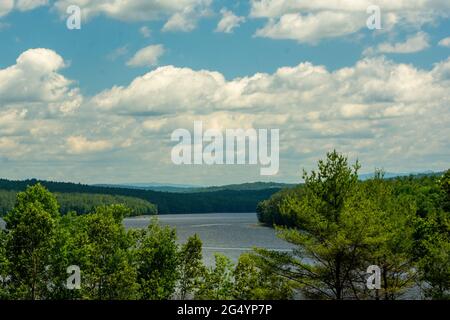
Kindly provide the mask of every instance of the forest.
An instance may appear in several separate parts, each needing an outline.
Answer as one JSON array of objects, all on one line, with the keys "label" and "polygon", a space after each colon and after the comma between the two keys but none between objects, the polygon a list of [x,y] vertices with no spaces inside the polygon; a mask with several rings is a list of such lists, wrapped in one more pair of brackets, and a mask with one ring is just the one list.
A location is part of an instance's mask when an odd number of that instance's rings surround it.
[{"label": "forest", "polygon": [[[79,184],[36,180],[13,181],[0,178],[0,214],[5,212],[12,208],[15,192],[26,190],[27,186],[39,183],[55,194],[64,201],[60,206],[70,209],[83,209],[84,214],[89,207],[86,203],[95,203],[102,198],[106,200],[103,204],[109,204],[118,201],[106,196],[121,196],[119,203],[131,204],[132,208],[139,207],[143,208],[153,204],[157,207],[158,214],[170,214],[195,213],[254,212],[257,204],[281,189],[281,187],[269,185],[263,188],[259,185],[241,189],[234,186],[230,189],[214,189],[209,192],[196,190],[192,192],[165,192],[142,189],[113,186],[95,186]],[[146,214],[154,214],[153,210],[149,210]],[[90,194],[84,197],[80,194]],[[138,199],[146,201],[145,205],[142,201]]]},{"label": "forest", "polygon": [[[101,300],[211,299],[215,300],[306,299],[360,300],[365,299],[392,300],[409,298],[420,299],[450,299],[450,170],[439,176],[431,177],[384,179],[382,171],[377,171],[374,178],[363,182],[358,179],[359,163],[349,164],[346,156],[334,151],[318,162],[317,169],[303,174],[304,184],[293,189],[284,190],[261,202],[257,208],[259,221],[274,228],[280,238],[295,245],[295,249],[290,252],[271,251],[263,248],[255,248],[253,252],[242,254],[236,264],[224,255],[216,254],[214,266],[204,266],[202,259],[202,240],[194,234],[184,243],[178,244],[175,228],[159,225],[156,216],[146,229],[124,229],[123,218],[132,214],[131,209],[122,204],[100,205],[82,216],[72,211],[62,216],[57,197],[40,183],[33,184],[17,194],[13,207],[4,218],[6,225],[0,232],[0,299],[50,300],[54,299]],[[368,266],[377,266],[380,270],[380,286],[375,289],[367,287]]]},{"label": "forest", "polygon": [[[123,196],[103,194],[68,193],[54,193],[55,196],[59,204],[59,210],[62,215],[65,215],[71,212],[74,212],[78,214],[86,214],[93,211],[96,207],[104,205],[122,204],[130,209],[130,215],[134,216],[147,215],[153,215],[157,214],[157,207],[148,201],[138,198]],[[17,194],[17,192],[15,191],[0,190],[0,217],[3,216],[13,208]]]}]

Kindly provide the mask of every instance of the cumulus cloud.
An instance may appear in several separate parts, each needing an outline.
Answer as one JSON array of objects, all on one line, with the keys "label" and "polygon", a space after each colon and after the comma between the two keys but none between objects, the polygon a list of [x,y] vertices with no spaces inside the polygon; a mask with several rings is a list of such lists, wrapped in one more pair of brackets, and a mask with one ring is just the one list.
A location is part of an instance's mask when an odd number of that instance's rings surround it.
[{"label": "cumulus cloud", "polygon": [[[307,168],[326,152],[334,148],[361,160],[367,171],[382,166],[389,170],[442,169],[448,165],[449,153],[450,120],[447,115],[450,101],[450,59],[438,63],[428,70],[392,61],[384,57],[362,59],[352,66],[330,71],[324,66],[303,62],[295,66],[282,67],[272,73],[259,73],[228,80],[218,71],[161,66],[138,77],[126,85],[113,87],[97,94],[86,101],[68,117],[58,118],[36,114],[35,108],[50,109],[53,104],[68,98],[57,95],[58,89],[46,92],[45,83],[33,73],[38,72],[45,77],[57,73],[65,64],[63,58],[50,50],[42,49],[23,53],[15,65],[0,71],[0,131],[3,138],[0,142],[0,159],[35,159],[55,162],[64,167],[59,174],[65,179],[78,179],[70,173],[83,170],[90,181],[99,181],[110,173],[114,180],[130,181],[136,179],[167,180],[168,176],[183,180],[211,183],[226,172],[224,183],[259,178],[259,168],[224,167],[180,168],[173,165],[170,160],[171,146],[170,133],[177,128],[192,129],[194,121],[203,121],[205,129],[261,128],[280,129],[280,180],[296,179],[299,165]],[[5,89],[9,82],[25,77],[23,71],[28,69],[30,84],[21,83]],[[27,167],[21,167],[22,173],[31,175],[38,169],[28,160]],[[36,92],[35,81],[46,94]],[[39,61],[42,71],[33,61]],[[28,85],[29,90],[18,90]]]},{"label": "cumulus cloud", "polygon": [[133,67],[139,67],[148,66],[148,67],[157,65],[160,57],[164,54],[165,50],[163,45],[157,44],[159,45],[151,45],[144,48],[138,51],[127,63],[128,66]]},{"label": "cumulus cloud", "polygon": [[216,32],[232,33],[234,29],[240,26],[240,24],[246,21],[245,17],[235,15],[232,11],[230,11],[225,8],[222,8],[220,12],[222,15],[222,17],[218,24],[216,28]]},{"label": "cumulus cloud", "polygon": [[[294,155],[300,159],[314,159],[333,147],[367,160],[369,165],[378,165],[372,161],[383,154],[384,164],[393,167],[398,166],[409,157],[423,157],[441,153],[449,148],[443,132],[448,132],[449,119],[442,116],[446,111],[446,105],[450,99],[448,82],[450,65],[447,61],[437,65],[431,70],[422,70],[406,64],[398,64],[384,58],[367,58],[360,61],[354,66],[330,72],[324,67],[304,62],[294,67],[282,67],[272,74],[261,73],[227,81],[222,74],[212,71],[164,66],[137,78],[128,85],[107,90],[94,97],[90,103],[100,112],[138,119],[142,119],[141,128],[147,137],[164,140],[175,128],[191,128],[193,120],[204,120],[205,127],[224,128],[228,127],[280,128],[282,153],[286,161]],[[171,151],[165,144],[161,150]]]},{"label": "cumulus cloud", "polygon": [[72,82],[57,72],[65,66],[63,58],[53,51],[48,49],[39,48],[27,50],[18,57],[15,65],[0,70],[0,95],[2,104],[7,106],[10,104],[20,104],[29,109],[35,109],[41,107],[46,111],[66,113],[71,112],[80,106],[82,99],[77,88],[72,88]]},{"label": "cumulus cloud", "polygon": [[164,25],[162,29],[162,31],[167,32],[174,31],[189,32],[195,29],[196,27],[196,20],[192,18],[192,12],[188,11],[189,12],[176,13],[170,17],[170,18]]},{"label": "cumulus cloud", "polygon": [[278,20],[274,19],[270,19],[268,23],[262,28],[256,31],[256,36],[272,38],[273,39],[285,39],[296,40],[300,42],[310,42],[314,43],[323,38],[331,38],[353,33],[357,31],[361,28],[361,23],[362,15],[358,15],[361,19],[354,19],[351,13],[324,11],[313,15],[303,15],[298,13],[284,14]]},{"label": "cumulus cloud", "polygon": [[417,34],[408,38],[405,42],[395,43],[394,44],[388,43],[383,43],[378,46],[377,51],[381,53],[396,53],[401,54],[418,52],[423,50],[429,48],[430,44],[429,43],[429,37],[426,33],[422,32],[418,32]]},{"label": "cumulus cloud", "polygon": [[384,42],[375,47],[369,47],[363,51],[363,56],[372,56],[380,54],[406,54],[419,52],[424,50],[430,47],[429,38],[428,34],[421,32],[416,33],[418,34],[413,35],[408,38],[403,42],[392,43],[388,42]]},{"label": "cumulus cloud", "polygon": [[4,16],[9,13],[13,9],[14,5],[14,0],[2,0],[0,3],[0,17]]},{"label": "cumulus cloud", "polygon": [[82,154],[95,152],[99,152],[111,149],[113,146],[111,142],[106,140],[102,140],[92,141],[88,140],[85,136],[71,136],[66,139],[67,141],[68,153],[75,154]]},{"label": "cumulus cloud", "polygon": [[139,31],[144,38],[149,38],[151,35],[151,30],[146,26],[142,26],[139,30]]},{"label": "cumulus cloud", "polygon": [[[419,103],[429,100],[433,101],[437,95],[443,95],[443,88],[434,85],[432,74],[407,65],[396,64],[382,58],[361,60],[352,68],[343,68],[332,73],[322,66],[316,66],[310,63],[302,63],[295,67],[282,67],[273,74],[259,74],[227,81],[221,73],[204,70],[197,71],[187,68],[178,68],[171,66],[164,66],[135,79],[129,86],[112,88],[97,95],[92,101],[100,110],[126,114],[168,115],[183,112],[201,114],[217,111],[262,112],[291,112],[310,108],[309,112],[322,112],[323,116],[340,116],[343,109],[345,116],[356,114],[374,118],[382,118],[389,113],[387,110],[394,105],[407,114],[419,107]],[[445,69],[441,65],[438,69]]]},{"label": "cumulus cloud", "polygon": [[0,70],[0,135],[2,139],[0,146],[0,161],[5,159],[13,161],[53,161],[58,158],[59,146],[58,139],[62,138],[72,127],[72,120],[76,126],[78,120],[77,113],[81,106],[83,98],[78,89],[74,86],[74,82],[64,77],[60,72],[66,65],[63,58],[52,50],[39,48],[28,50],[19,55],[15,64]]},{"label": "cumulus cloud", "polygon": [[450,2],[438,0],[430,0],[424,1],[420,0],[402,1],[378,0],[327,0],[307,1],[287,0],[283,1],[263,0],[252,0],[250,16],[254,18],[260,18],[267,19],[267,24],[256,32],[256,36],[278,39],[290,39],[302,42],[310,42],[314,43],[326,38],[348,35],[367,28],[366,22],[369,15],[366,11],[369,6],[375,5],[379,7],[381,11],[382,27],[385,31],[396,27],[420,29],[423,24],[433,23],[442,18],[449,18]]},{"label": "cumulus cloud", "polygon": [[47,0],[4,0],[0,1],[0,17],[4,16],[11,12],[12,10],[16,9],[20,11],[27,11],[32,10],[41,6],[47,5],[50,2]]},{"label": "cumulus cloud", "polygon": [[32,10],[38,7],[43,6],[48,4],[50,2],[47,0],[16,0],[16,8],[21,11],[27,11]]},{"label": "cumulus cloud", "polygon": [[81,7],[85,18],[89,19],[99,15],[103,15],[123,21],[152,21],[168,19],[164,30],[191,30],[195,27],[197,19],[203,16],[204,12],[208,10],[212,0],[167,0],[163,1],[155,0],[136,0],[122,1],[100,0],[56,0],[55,6],[61,15],[65,15],[67,7],[71,5],[77,5]]},{"label": "cumulus cloud", "polygon": [[107,55],[107,59],[113,61],[127,54],[128,54],[129,48],[128,50],[128,45],[124,45],[115,49],[110,53]]},{"label": "cumulus cloud", "polygon": [[445,47],[450,47],[450,37],[446,37],[448,38],[445,38],[439,41],[439,45]]}]

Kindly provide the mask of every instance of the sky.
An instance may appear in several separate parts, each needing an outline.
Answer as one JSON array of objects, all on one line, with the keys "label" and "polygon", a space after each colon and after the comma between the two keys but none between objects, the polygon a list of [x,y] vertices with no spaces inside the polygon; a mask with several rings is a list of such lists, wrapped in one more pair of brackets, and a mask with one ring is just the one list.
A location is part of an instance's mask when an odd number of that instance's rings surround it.
[{"label": "sky", "polygon": [[[259,0],[237,1],[202,0],[0,0],[0,177],[11,179],[33,178],[88,183],[169,183],[203,185],[217,185],[255,181],[299,182],[302,169],[311,170],[327,152],[336,149],[349,157],[350,162],[360,160],[363,172],[371,172],[379,167],[389,172],[407,172],[440,171],[450,167],[450,0]],[[171,161],[172,132],[180,127],[192,131],[194,121],[202,121],[206,129],[279,129],[280,162],[278,174],[271,176],[260,176],[260,165],[176,165]],[[67,7],[75,5],[81,9],[81,29],[69,29]],[[379,7],[381,29],[368,28],[367,22],[374,12],[367,9],[374,5]]]}]

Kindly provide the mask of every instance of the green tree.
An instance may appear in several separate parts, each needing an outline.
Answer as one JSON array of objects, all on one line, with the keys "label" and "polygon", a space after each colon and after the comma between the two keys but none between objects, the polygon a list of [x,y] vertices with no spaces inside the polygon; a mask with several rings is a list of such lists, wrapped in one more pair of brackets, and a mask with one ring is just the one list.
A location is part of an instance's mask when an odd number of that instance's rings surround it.
[{"label": "green tree", "polygon": [[358,175],[359,163],[349,167],[346,157],[334,151],[327,154],[327,159],[318,162],[318,171],[312,171],[310,175],[304,172],[305,184],[302,197],[294,199],[287,198],[280,209],[281,213],[286,212],[295,213],[294,226],[277,228],[279,236],[287,241],[296,245],[296,249],[291,253],[272,252],[267,250],[260,249],[256,251],[263,263],[277,274],[293,281],[305,296],[312,298],[341,299],[348,298],[358,298],[362,289],[363,273],[367,267],[365,263],[368,248],[382,240],[381,235],[380,218],[375,205],[365,197],[358,184]]},{"label": "green tree", "polygon": [[396,195],[391,184],[385,180],[381,171],[377,171],[374,178],[368,181],[361,186],[363,195],[373,206],[372,210],[376,213],[377,219],[376,223],[381,228],[379,231],[380,238],[376,241],[372,242],[367,251],[366,261],[366,265],[378,265],[381,270],[381,289],[371,293],[369,296],[379,299],[392,300],[401,296],[410,288],[414,285],[417,275],[413,252],[414,244],[414,227],[415,215],[417,208],[414,201],[410,196],[400,195]]},{"label": "green tree", "polygon": [[69,245],[69,260],[71,264],[79,266],[81,270],[82,282],[80,295],[84,299],[105,300],[128,299],[137,299],[139,295],[139,288],[136,269],[133,264],[133,256],[129,249],[132,244],[132,237],[126,232],[122,222],[123,218],[129,214],[129,209],[121,205],[97,207],[94,212],[88,215],[73,218],[73,239]]},{"label": "green tree", "polygon": [[201,300],[230,300],[234,298],[233,293],[234,288],[233,283],[233,263],[229,258],[221,254],[215,253],[215,267],[208,267],[205,271],[196,293],[195,298]]},{"label": "green tree", "polygon": [[184,299],[189,295],[195,294],[194,290],[199,283],[201,276],[205,273],[205,268],[202,261],[202,242],[200,238],[196,234],[188,238],[187,242],[183,244],[179,253],[179,271],[180,279],[178,284],[179,298]]},{"label": "green tree", "polygon": [[8,263],[6,255],[6,233],[2,230],[0,228],[0,300],[8,299]]},{"label": "green tree", "polygon": [[418,258],[421,283],[424,289],[425,297],[435,299],[450,299],[450,215],[449,211],[450,195],[450,170],[448,170],[441,178],[438,184],[442,192],[441,199],[441,207],[429,212],[423,217],[418,217],[416,221],[416,226],[415,235],[417,239],[416,254]]},{"label": "green tree", "polygon": [[135,259],[137,267],[138,277],[141,289],[140,290],[143,299],[158,300],[171,298],[175,292],[175,287],[179,277],[178,270],[178,246],[176,243],[176,230],[169,227],[161,227],[154,218],[146,230],[138,230],[134,231],[135,246]]},{"label": "green tree", "polygon": [[48,268],[55,253],[53,249],[56,239],[59,214],[57,201],[54,196],[38,183],[37,185],[28,187],[25,192],[18,193],[15,207],[5,216],[7,234],[6,245],[6,255],[9,262],[9,274],[11,277],[11,283],[10,285],[12,297],[22,299],[40,299],[45,298],[48,288],[47,286],[50,280],[49,275]]},{"label": "green tree", "polygon": [[293,296],[293,291],[290,284],[282,277],[272,273],[270,269],[262,268],[265,265],[259,263],[258,258],[250,254],[242,254],[239,259],[233,273],[234,279],[234,297],[239,300],[282,300],[291,299]]},{"label": "green tree", "polygon": [[450,169],[444,173],[444,174],[440,180],[440,186],[442,190],[444,195],[443,198],[443,210],[446,212],[450,212]]}]

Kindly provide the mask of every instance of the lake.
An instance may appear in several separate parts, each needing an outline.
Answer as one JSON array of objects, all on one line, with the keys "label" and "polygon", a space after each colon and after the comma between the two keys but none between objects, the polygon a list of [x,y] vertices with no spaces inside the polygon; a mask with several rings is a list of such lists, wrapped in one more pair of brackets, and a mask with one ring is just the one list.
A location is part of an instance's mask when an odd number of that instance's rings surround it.
[{"label": "lake", "polygon": [[[184,243],[188,237],[194,234],[198,234],[203,243],[203,252],[205,264],[210,265],[214,262],[214,252],[222,253],[236,261],[242,253],[251,252],[253,247],[260,247],[280,251],[290,251],[292,247],[290,244],[278,238],[274,229],[263,226],[259,224],[255,213],[221,213],[217,214],[191,214],[161,215],[157,217],[162,225],[168,225],[176,228],[178,238],[180,243]],[[144,228],[149,224],[151,217],[145,216],[128,218],[124,220],[125,228]]]},{"label": "lake", "polygon": [[[255,213],[213,213],[211,214],[191,214],[159,215],[158,219],[162,225],[167,225],[176,228],[179,243],[184,243],[188,237],[194,234],[198,234],[203,243],[203,254],[205,264],[210,265],[214,262],[214,253],[218,252],[230,257],[235,263],[242,253],[251,252],[253,247],[258,247],[281,251],[291,251],[292,245],[278,238],[274,229],[263,226],[259,224]],[[124,224],[127,229],[134,228],[146,228],[152,218],[151,216],[138,216],[124,219]],[[4,221],[0,219],[0,228],[4,228]]]}]

